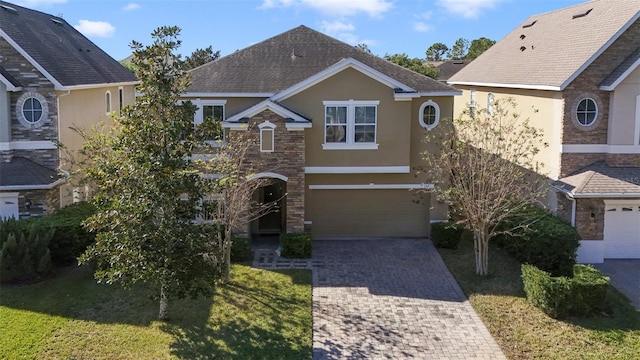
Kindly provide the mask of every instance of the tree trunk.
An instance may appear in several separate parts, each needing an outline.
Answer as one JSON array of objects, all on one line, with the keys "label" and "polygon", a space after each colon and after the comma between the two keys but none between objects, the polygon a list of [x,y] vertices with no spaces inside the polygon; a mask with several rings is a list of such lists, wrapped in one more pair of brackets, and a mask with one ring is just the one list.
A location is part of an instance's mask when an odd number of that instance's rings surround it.
[{"label": "tree trunk", "polygon": [[476,274],[479,275],[484,276],[488,275],[488,238],[485,232],[474,232],[474,243],[476,266]]},{"label": "tree trunk", "polygon": [[230,268],[231,260],[230,258],[232,241],[231,236],[232,236],[230,229],[225,231],[225,234],[223,246],[223,256],[224,260],[223,273],[223,280],[226,284],[229,280],[230,274]]},{"label": "tree trunk", "polygon": [[168,300],[166,293],[165,286],[161,284],[160,293],[159,314],[158,318],[162,321],[162,320],[166,320],[167,316],[167,312]]}]

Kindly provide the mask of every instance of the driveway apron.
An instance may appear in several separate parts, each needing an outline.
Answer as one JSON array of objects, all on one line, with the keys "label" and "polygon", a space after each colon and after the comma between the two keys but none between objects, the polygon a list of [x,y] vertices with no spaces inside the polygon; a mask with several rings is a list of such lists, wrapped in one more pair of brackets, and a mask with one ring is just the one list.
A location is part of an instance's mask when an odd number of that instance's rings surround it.
[{"label": "driveway apron", "polygon": [[314,240],[313,251],[313,359],[505,359],[504,355],[473,309],[430,241],[423,239],[369,239],[365,240]]}]

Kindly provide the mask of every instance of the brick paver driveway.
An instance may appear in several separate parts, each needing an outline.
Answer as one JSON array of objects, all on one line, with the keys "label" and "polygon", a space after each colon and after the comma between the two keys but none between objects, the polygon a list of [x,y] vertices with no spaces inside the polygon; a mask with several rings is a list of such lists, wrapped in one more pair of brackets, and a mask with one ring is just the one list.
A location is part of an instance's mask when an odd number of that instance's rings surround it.
[{"label": "brick paver driveway", "polygon": [[494,359],[505,359],[503,354],[467,300],[430,241],[422,239],[379,239],[373,240],[314,240],[313,259],[313,359]]}]

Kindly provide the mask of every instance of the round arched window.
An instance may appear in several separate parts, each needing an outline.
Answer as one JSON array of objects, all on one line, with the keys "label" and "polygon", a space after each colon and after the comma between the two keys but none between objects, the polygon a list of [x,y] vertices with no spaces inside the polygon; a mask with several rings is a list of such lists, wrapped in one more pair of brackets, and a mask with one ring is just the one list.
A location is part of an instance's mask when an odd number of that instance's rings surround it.
[{"label": "round arched window", "polygon": [[30,128],[39,127],[48,116],[48,107],[46,99],[43,95],[35,92],[26,92],[19,97],[16,103],[16,114],[19,121],[23,126]]},{"label": "round arched window", "polygon": [[596,121],[598,113],[598,107],[596,103],[593,99],[589,98],[583,98],[578,104],[576,108],[576,118],[579,124],[583,126],[590,126]]},{"label": "round arched window", "polygon": [[438,105],[434,101],[429,100],[421,105],[419,112],[419,121],[421,126],[428,130],[430,130],[435,127],[439,123],[440,117],[440,110]]}]

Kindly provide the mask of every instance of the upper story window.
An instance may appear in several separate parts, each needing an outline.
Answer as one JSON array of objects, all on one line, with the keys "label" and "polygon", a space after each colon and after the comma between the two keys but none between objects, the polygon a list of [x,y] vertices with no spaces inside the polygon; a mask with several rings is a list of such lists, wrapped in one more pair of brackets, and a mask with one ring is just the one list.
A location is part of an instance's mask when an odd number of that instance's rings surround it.
[{"label": "upper story window", "polygon": [[376,139],[377,119],[377,107],[380,101],[360,101],[350,100],[348,101],[326,101],[322,103],[325,105],[325,141],[323,145],[323,149],[377,149]]},{"label": "upper story window", "polygon": [[593,99],[589,98],[583,98],[578,104],[575,111],[577,121],[584,126],[590,126],[596,121],[598,113],[598,107],[596,103]]},{"label": "upper story window", "polygon": [[276,125],[268,121],[266,121],[258,125],[260,133],[260,152],[274,152],[275,148],[275,131]]},{"label": "upper story window", "polygon": [[198,108],[195,114],[194,123],[198,125],[209,122],[217,122],[217,124],[209,124],[214,132],[216,134],[211,136],[211,141],[217,141],[224,140],[224,133],[221,128],[220,123],[225,120],[225,110],[226,100],[203,100],[201,101],[196,101],[195,104]]},{"label": "upper story window", "polygon": [[121,86],[118,90],[118,98],[119,110],[123,110],[122,109],[124,106],[124,100],[123,89]]},{"label": "upper story window", "polygon": [[106,91],[105,96],[105,104],[106,112],[107,114],[111,113],[112,109],[111,104],[111,93],[110,91]]},{"label": "upper story window", "polygon": [[19,97],[16,103],[16,114],[19,121],[24,127],[32,128],[41,126],[48,115],[48,106],[45,98],[41,94],[34,92],[26,92]]},{"label": "upper story window", "polygon": [[438,125],[440,118],[440,110],[438,104],[432,101],[433,100],[428,100],[421,105],[419,112],[419,122],[421,126],[428,130],[432,129]]}]

